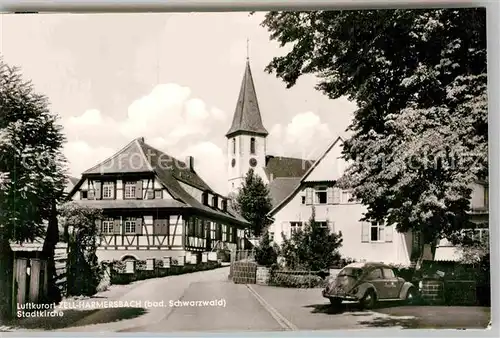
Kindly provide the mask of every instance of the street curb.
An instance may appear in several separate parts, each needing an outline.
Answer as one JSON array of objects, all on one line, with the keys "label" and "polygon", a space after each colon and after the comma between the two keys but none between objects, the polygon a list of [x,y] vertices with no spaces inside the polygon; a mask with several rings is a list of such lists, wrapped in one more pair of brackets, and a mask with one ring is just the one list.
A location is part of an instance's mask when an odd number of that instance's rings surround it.
[{"label": "street curb", "polygon": [[264,308],[265,310],[269,312],[272,317],[276,320],[281,327],[288,331],[299,331],[298,327],[293,324],[282,315],[273,307],[261,296],[255,291],[251,285],[247,284],[245,285],[249,291],[257,300]]}]

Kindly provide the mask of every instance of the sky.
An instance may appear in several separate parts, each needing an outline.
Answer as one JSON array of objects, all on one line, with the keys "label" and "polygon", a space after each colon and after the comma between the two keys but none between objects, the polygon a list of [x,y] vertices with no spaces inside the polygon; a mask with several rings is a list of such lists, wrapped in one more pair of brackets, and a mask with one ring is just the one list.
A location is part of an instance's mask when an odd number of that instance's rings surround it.
[{"label": "sky", "polygon": [[135,138],[144,136],[146,143],[182,160],[187,156],[193,156],[195,170],[212,188],[221,193],[227,193],[227,142],[225,135],[231,124],[248,53],[264,125],[270,134],[267,141],[269,154],[314,159],[338,136],[345,136],[356,105],[344,98],[331,100],[314,89],[317,79],[313,76],[302,77],[292,89],[286,89],[285,83],[263,70],[274,56],[283,55],[286,51],[270,40],[268,31],[260,25],[265,13],[250,14],[241,12],[228,13],[93,14],[0,15],[0,53],[7,64],[19,67],[25,80],[31,80],[36,91],[47,96],[53,112],[59,116],[67,139],[64,152],[69,162],[69,174],[79,178],[83,171],[106,159]]}]

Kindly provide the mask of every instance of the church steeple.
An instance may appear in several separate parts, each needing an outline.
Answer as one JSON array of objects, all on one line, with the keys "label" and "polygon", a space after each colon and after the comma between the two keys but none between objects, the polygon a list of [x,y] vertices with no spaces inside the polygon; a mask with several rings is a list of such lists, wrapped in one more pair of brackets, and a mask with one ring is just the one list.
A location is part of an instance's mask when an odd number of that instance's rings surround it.
[{"label": "church steeple", "polygon": [[246,66],[242,82],[238,100],[235,111],[231,127],[225,136],[229,138],[241,133],[252,134],[260,136],[267,136],[268,132],[263,125],[254,84],[249,59],[247,56]]}]

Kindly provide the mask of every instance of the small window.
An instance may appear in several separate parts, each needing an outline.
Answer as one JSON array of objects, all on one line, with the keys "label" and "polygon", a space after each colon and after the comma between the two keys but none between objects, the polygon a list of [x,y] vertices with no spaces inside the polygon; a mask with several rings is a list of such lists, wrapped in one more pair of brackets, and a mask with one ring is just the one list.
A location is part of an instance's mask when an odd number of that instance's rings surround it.
[{"label": "small window", "polygon": [[303,223],[301,222],[290,222],[291,230],[292,234],[293,233],[297,231],[302,229]]},{"label": "small window", "polygon": [[382,241],[385,239],[383,237],[384,233],[384,226],[382,223],[378,222],[373,222],[371,223],[370,232],[370,240],[375,242]]},{"label": "small window", "polygon": [[108,220],[103,220],[102,225],[102,233],[105,234],[112,234],[114,231],[114,220],[112,219],[106,219]]},{"label": "small window", "polygon": [[386,269],[383,269],[383,271],[385,279],[392,279],[396,278],[396,277],[393,270],[388,268],[384,268]]},{"label": "small window", "polygon": [[325,221],[320,221],[318,222],[317,220],[316,224],[317,222],[318,227],[322,228],[326,228],[328,227],[328,223]]},{"label": "small window", "polygon": [[155,198],[155,194],[154,190],[150,189],[148,189],[147,192],[147,199],[153,199]]},{"label": "small window", "polygon": [[315,189],[315,204],[326,204],[327,202],[327,187],[319,187]]},{"label": "small window", "polygon": [[136,198],[136,182],[125,182],[124,197],[127,199]]},{"label": "small window", "polygon": [[86,191],[81,191],[80,193],[82,201],[84,199],[86,199],[88,198],[88,192]]},{"label": "small window", "polygon": [[233,137],[232,142],[233,154],[236,154],[236,139],[234,138]]},{"label": "small window", "polygon": [[164,192],[160,189],[156,190],[154,192],[154,198],[157,199],[162,199],[163,197],[163,193],[161,192]]},{"label": "small window", "polygon": [[255,138],[252,137],[250,141],[250,153],[252,154],[256,154],[256,147],[255,142],[256,142]]},{"label": "small window", "polygon": [[371,280],[383,279],[383,277],[381,269],[375,269],[371,271],[368,276],[368,279]]},{"label": "small window", "polygon": [[301,203],[304,204],[305,204],[306,200],[306,196],[301,196]]},{"label": "small window", "polygon": [[124,229],[126,234],[131,234],[131,233],[135,234],[136,232],[136,220],[134,219],[126,219],[124,223]]},{"label": "small window", "polygon": [[115,191],[114,182],[109,182],[103,182],[102,191],[103,200],[104,199],[114,199],[114,195]]},{"label": "small window", "polygon": [[270,241],[273,241],[274,239],[274,232],[269,232],[269,237]]}]

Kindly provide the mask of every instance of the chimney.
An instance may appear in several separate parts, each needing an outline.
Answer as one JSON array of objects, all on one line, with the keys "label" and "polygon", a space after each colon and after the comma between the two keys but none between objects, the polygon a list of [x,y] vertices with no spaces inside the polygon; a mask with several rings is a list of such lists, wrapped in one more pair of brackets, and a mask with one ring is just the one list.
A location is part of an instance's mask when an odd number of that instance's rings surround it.
[{"label": "chimney", "polygon": [[187,156],[186,159],[185,164],[186,162],[187,167],[190,171],[194,171],[194,158],[191,156]]},{"label": "chimney", "polygon": [[142,143],[146,142],[145,141],[144,137],[139,137],[137,140]]}]

